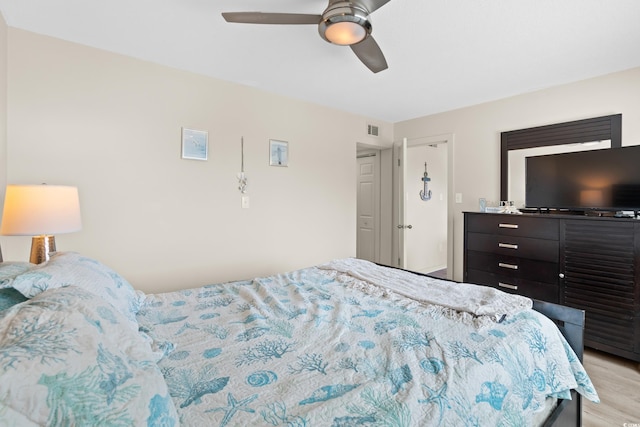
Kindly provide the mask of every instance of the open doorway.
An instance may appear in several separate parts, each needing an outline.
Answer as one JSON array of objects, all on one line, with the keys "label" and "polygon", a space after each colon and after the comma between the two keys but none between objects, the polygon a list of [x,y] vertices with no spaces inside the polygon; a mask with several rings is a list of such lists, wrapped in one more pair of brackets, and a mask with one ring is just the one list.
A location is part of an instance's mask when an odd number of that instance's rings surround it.
[{"label": "open doorway", "polygon": [[[453,198],[451,193],[453,188],[453,133],[435,136],[406,139],[409,167],[407,180],[407,191],[401,190],[400,181],[404,167],[399,165],[398,146],[376,149],[358,144],[357,236],[356,256],[382,264],[421,271],[440,277],[453,278]],[[422,201],[419,191],[424,190],[423,179],[425,161],[430,179],[428,188],[432,193],[430,201]],[[398,228],[399,225],[408,224],[399,213],[401,209],[409,214],[409,218],[417,224],[417,229]],[[410,245],[418,248],[407,251],[411,254],[406,257],[405,236]],[[410,199],[419,206],[405,208],[404,203]],[[437,257],[424,254],[424,250],[437,254]],[[427,236],[419,236],[426,229]],[[409,236],[408,231],[419,231]],[[372,224],[375,230],[370,230]]]},{"label": "open doorway", "polygon": [[405,231],[406,258],[405,267],[410,270],[446,278],[447,266],[447,211],[448,199],[447,176],[447,150],[446,141],[431,144],[411,145],[407,147],[406,166],[405,198],[406,222],[413,227]]},{"label": "open doorway", "polygon": [[[452,198],[451,194],[453,187],[453,133],[426,137],[405,138],[394,143],[393,200],[393,255],[394,265],[410,270],[426,273],[439,277],[452,279],[453,275],[453,233]],[[425,187],[425,162],[427,166],[428,179]],[[430,197],[423,197],[424,193],[431,191]]]},{"label": "open doorway", "polygon": [[392,260],[393,218],[393,147],[384,148],[368,146],[364,144],[358,144],[357,153],[357,222],[356,253],[357,258],[364,259],[386,265],[395,265]]}]

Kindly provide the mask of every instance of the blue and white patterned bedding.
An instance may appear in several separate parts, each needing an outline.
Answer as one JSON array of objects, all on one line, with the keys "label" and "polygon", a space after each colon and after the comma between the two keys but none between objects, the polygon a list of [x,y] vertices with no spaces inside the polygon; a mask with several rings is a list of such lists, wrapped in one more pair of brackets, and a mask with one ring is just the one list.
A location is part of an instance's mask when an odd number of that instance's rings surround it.
[{"label": "blue and white patterned bedding", "polygon": [[136,316],[142,295],[121,277],[101,263],[74,253],[58,253],[47,263],[36,265],[25,263],[0,263],[0,425],[5,426],[174,426],[178,424],[178,417],[163,376],[156,363],[163,354],[152,347],[149,337],[138,332]]},{"label": "blue and white patterned bedding", "polygon": [[536,311],[526,310],[491,325],[461,324],[435,307],[369,285],[353,286],[359,282],[335,271],[310,268],[280,275],[161,294],[147,295],[137,317],[141,329],[167,354],[158,362],[183,426],[320,426],[531,425],[549,397],[568,398],[570,389],[576,389],[590,400],[599,401],[588,375],[554,324]]},{"label": "blue and white patterned bedding", "polygon": [[384,286],[370,284],[368,271],[360,270],[356,277],[332,269],[310,268],[280,275],[155,295],[142,295],[114,271],[92,259],[73,253],[58,253],[46,264],[0,263],[0,425],[82,425],[213,426],[319,426],[534,425],[545,416],[550,398],[566,398],[574,388],[591,400],[599,400],[590,379],[552,321],[526,308],[511,311],[504,321],[495,323],[496,314],[478,317],[429,303],[437,287],[426,278],[417,300],[407,294],[411,280],[393,292],[386,288],[389,281],[383,273]]},{"label": "blue and white patterned bedding", "polygon": [[177,415],[165,381],[156,363],[157,358],[148,341],[127,326],[128,320],[111,304],[97,295],[78,287],[68,286],[42,292],[33,298],[0,312],[0,425],[31,426],[130,426],[134,425],[167,426],[177,425]]}]

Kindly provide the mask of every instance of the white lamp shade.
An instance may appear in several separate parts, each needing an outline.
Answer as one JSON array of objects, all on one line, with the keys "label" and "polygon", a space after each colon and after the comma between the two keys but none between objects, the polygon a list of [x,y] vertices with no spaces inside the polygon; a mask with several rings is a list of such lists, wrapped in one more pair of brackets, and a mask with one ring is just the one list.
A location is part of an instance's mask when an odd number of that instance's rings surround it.
[{"label": "white lamp shade", "polygon": [[7,185],[0,234],[5,235],[26,235],[30,236],[68,233],[78,231],[82,228],[77,187],[52,185]]}]

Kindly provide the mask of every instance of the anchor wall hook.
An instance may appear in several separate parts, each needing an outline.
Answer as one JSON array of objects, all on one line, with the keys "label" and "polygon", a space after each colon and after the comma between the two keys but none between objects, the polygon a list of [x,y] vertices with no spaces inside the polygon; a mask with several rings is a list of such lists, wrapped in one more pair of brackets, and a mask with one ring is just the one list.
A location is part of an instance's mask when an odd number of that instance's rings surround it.
[{"label": "anchor wall hook", "polygon": [[432,191],[428,189],[428,182],[432,179],[428,177],[427,168],[427,164],[425,161],[425,171],[422,178],[420,179],[423,181],[424,189],[420,191],[420,196],[421,200],[425,201],[429,201],[431,199],[432,195]]}]

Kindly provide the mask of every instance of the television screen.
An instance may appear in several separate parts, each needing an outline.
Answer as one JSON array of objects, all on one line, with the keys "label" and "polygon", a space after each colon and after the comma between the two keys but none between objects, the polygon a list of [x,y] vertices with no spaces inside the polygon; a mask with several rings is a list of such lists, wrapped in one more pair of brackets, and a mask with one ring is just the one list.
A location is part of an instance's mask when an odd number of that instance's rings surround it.
[{"label": "television screen", "polygon": [[640,145],[626,147],[538,156],[526,157],[526,191],[525,195],[527,208],[542,208],[580,210],[640,210]]}]

